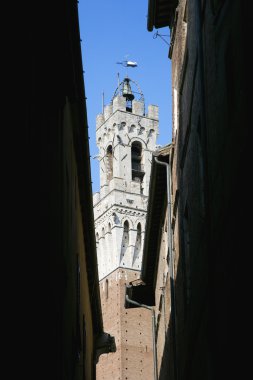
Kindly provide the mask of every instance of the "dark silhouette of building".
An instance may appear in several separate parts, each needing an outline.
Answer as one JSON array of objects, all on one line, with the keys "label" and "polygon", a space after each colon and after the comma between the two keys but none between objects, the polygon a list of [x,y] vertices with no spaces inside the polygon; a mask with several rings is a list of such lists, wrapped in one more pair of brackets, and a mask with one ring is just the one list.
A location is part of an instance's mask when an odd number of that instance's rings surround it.
[{"label": "dark silhouette of building", "polygon": [[78,2],[71,0],[25,4],[20,16],[22,26],[17,37],[18,42],[17,67],[21,79],[17,84],[18,99],[16,108],[12,107],[12,112],[18,114],[19,122],[12,126],[8,156],[7,160],[10,180],[6,184],[11,194],[9,213],[14,223],[8,225],[12,238],[9,242],[9,252],[12,283],[10,295],[11,307],[6,309],[8,317],[14,317],[8,341],[10,348],[6,348],[12,362],[8,367],[8,378],[23,377],[27,379],[80,379],[94,380],[96,375],[95,367],[101,353],[115,351],[114,338],[104,332],[99,291],[91,183],[88,126],[82,64],[78,14]]},{"label": "dark silhouette of building", "polygon": [[[251,228],[248,221],[252,209],[251,205],[252,183],[250,178],[251,168],[251,128],[249,108],[250,93],[248,84],[251,62],[248,46],[250,33],[248,7],[245,1],[169,1],[149,0],[148,31],[168,25],[171,32],[169,55],[172,61],[173,132],[171,147],[159,154],[158,160],[168,163],[169,172],[153,158],[148,211],[141,278],[146,285],[126,287],[126,293],[132,299],[155,307],[159,379],[215,379],[244,378],[249,370],[249,354],[246,348],[245,338],[251,329],[248,314],[249,275],[247,257],[251,241]],[[170,199],[168,196],[166,179],[171,176]],[[168,268],[164,264],[161,275],[161,263],[166,259]],[[165,276],[163,284],[160,277],[164,272]]]}]

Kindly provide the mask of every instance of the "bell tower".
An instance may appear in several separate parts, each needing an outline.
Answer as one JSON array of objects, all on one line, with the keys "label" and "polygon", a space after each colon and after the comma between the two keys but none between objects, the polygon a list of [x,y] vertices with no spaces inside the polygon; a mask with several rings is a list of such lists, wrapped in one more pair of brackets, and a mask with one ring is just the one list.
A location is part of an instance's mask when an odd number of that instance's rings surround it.
[{"label": "bell tower", "polygon": [[130,379],[142,379],[148,380],[153,378],[152,327],[150,311],[146,309],[124,309],[125,284],[138,279],[141,268],[142,254],[150,177],[152,153],[155,149],[158,132],[158,105],[149,105],[146,113],[143,93],[137,83],[126,76],[122,82],[118,81],[118,85],[109,104],[103,107],[103,112],[96,117],[96,141],[99,151],[98,157],[100,164],[100,192],[94,194],[93,199],[97,248],[98,266],[104,328],[115,337],[117,350],[115,354],[102,355],[97,366],[97,380]]}]

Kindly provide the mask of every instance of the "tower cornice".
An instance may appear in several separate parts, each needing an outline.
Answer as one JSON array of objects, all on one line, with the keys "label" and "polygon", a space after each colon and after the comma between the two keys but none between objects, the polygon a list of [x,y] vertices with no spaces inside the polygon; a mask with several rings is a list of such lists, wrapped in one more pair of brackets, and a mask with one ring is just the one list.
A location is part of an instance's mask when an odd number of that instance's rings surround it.
[{"label": "tower cornice", "polygon": [[114,188],[109,192],[95,204],[92,206],[95,208],[100,204],[114,192],[119,192],[125,194],[129,194],[127,195],[134,196],[141,197],[141,198],[145,203],[148,199],[148,196],[141,194],[129,192],[130,191],[117,189]]},{"label": "tower cornice", "polygon": [[145,115],[141,115],[131,112],[124,110],[118,109],[113,112],[112,113],[108,118],[104,120],[102,124],[98,127],[96,128],[96,132],[98,132],[100,128],[102,128],[108,121],[109,120],[114,117],[116,113],[121,113],[132,116],[138,118],[151,120],[155,122],[157,122],[159,121],[158,118],[153,117],[146,114]]},{"label": "tower cornice", "polygon": [[114,205],[110,207],[104,212],[95,219],[95,228],[102,224],[111,217],[115,215],[112,214],[118,214],[131,216],[138,217],[145,217],[147,212],[147,209],[134,209],[130,207],[121,205],[119,204],[114,204]]}]

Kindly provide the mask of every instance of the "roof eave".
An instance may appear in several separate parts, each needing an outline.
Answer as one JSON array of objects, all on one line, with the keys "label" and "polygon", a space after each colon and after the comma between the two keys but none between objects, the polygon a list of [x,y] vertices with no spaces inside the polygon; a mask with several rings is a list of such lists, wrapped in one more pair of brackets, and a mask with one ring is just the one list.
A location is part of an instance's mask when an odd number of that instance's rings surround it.
[{"label": "roof eave", "polygon": [[174,18],[175,10],[178,4],[178,0],[149,0],[148,3],[147,29],[149,32],[153,31],[154,26],[157,29],[162,28],[167,26],[171,29],[173,22]]}]

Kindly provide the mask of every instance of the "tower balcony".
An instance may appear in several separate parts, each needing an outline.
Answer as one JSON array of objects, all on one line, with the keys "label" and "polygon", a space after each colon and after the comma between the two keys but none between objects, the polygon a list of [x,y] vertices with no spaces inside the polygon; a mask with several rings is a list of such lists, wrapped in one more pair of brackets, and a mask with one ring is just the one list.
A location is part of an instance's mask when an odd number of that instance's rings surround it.
[{"label": "tower balcony", "polygon": [[132,170],[142,172],[144,173],[144,165],[137,162],[132,162]]},{"label": "tower balcony", "polygon": [[143,177],[145,173],[144,169],[144,165],[140,164],[141,163],[132,162],[132,179],[138,181],[142,181]]}]

